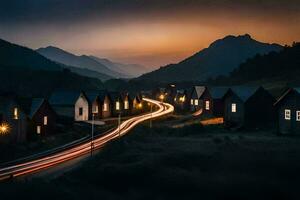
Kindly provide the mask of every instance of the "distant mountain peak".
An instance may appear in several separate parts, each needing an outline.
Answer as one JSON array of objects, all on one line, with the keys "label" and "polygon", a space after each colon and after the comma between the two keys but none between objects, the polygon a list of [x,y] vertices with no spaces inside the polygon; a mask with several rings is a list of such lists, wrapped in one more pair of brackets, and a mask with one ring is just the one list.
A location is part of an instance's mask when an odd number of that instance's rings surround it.
[{"label": "distant mountain peak", "polygon": [[283,47],[277,44],[272,44],[260,42],[254,39],[248,34],[235,36],[233,35],[229,35],[221,39],[219,39],[210,44],[208,48],[203,49],[191,56],[176,64],[168,65],[157,70],[144,75],[139,78],[142,79],[147,79],[161,81],[173,81],[204,81],[209,78],[213,78],[220,75],[227,75],[248,59],[258,54],[264,55],[272,51],[279,51]]}]

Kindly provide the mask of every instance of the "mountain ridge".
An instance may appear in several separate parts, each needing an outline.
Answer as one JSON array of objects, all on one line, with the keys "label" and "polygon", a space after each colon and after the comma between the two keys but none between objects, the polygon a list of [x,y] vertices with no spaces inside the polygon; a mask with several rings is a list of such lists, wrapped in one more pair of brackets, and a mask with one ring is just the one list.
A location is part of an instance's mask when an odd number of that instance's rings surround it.
[{"label": "mountain ridge", "polygon": [[256,41],[248,34],[236,36],[230,35],[215,41],[205,48],[197,52],[191,56],[175,64],[169,64],[151,72],[138,77],[138,79],[161,81],[161,82],[196,81],[204,81],[209,78],[229,74],[232,70],[236,69],[239,65],[257,54],[265,54],[274,51],[279,51],[283,47],[277,44],[270,44]]}]

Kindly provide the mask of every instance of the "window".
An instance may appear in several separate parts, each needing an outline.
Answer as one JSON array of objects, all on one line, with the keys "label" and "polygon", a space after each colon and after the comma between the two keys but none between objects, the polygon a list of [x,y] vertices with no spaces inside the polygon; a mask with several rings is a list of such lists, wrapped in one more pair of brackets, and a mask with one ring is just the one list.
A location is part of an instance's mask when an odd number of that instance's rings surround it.
[{"label": "window", "polygon": [[287,109],[285,109],[285,120],[290,120],[291,118],[291,110]]},{"label": "window", "polygon": [[300,111],[296,111],[296,121],[300,121]]},{"label": "window", "polygon": [[103,105],[103,111],[108,111],[108,105],[109,104],[105,103]]},{"label": "window", "polygon": [[231,110],[234,114],[237,110],[236,103],[232,103],[231,108]]},{"label": "window", "polygon": [[116,103],[116,110],[120,110],[120,102],[118,100]]},{"label": "window", "polygon": [[124,107],[125,109],[129,109],[129,102],[128,101],[124,101]]},{"label": "window", "polygon": [[205,108],[206,110],[210,110],[210,102],[209,101],[205,101]]},{"label": "window", "polygon": [[19,115],[18,117],[18,108],[15,107],[14,109],[13,116],[14,119],[18,119]]},{"label": "window", "polygon": [[83,108],[81,106],[79,109],[79,116],[82,116],[83,114]]},{"label": "window", "polygon": [[191,105],[195,104],[194,103],[192,98],[191,101]]},{"label": "window", "polygon": [[41,126],[37,126],[37,134],[41,134]]},{"label": "window", "polygon": [[48,123],[48,117],[46,116],[44,116],[44,125],[47,125]]},{"label": "window", "polygon": [[197,107],[198,103],[198,99],[195,99],[194,101],[194,105],[196,105]]},{"label": "window", "polygon": [[93,107],[93,113],[98,113],[99,109],[97,104],[96,106]]}]

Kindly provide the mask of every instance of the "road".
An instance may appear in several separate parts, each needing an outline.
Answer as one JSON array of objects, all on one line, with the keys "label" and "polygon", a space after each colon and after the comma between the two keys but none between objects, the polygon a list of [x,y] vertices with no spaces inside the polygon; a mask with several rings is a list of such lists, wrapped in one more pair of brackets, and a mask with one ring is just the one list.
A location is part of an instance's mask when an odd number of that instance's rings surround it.
[{"label": "road", "polygon": [[[5,167],[0,169],[0,180],[4,180],[7,179],[26,175],[34,173],[53,167],[57,166],[63,163],[91,153],[91,149],[92,145],[90,140],[88,140],[66,149],[56,152],[52,154],[42,155],[37,158],[24,162]],[[133,128],[138,124],[144,121],[151,119],[158,118],[173,112],[175,107],[167,103],[162,103],[158,101],[146,98],[144,100],[157,106],[158,106],[158,110],[153,112],[131,118],[121,123],[120,127],[119,127],[104,135],[94,138],[93,146],[93,150],[101,148],[106,144],[111,141],[126,134]]]}]

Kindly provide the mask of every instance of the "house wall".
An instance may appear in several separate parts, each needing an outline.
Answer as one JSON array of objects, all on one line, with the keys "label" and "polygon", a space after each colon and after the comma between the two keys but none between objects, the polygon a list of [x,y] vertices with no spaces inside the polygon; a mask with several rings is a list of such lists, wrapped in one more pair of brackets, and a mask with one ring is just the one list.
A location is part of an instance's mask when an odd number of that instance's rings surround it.
[{"label": "house wall", "polygon": [[[26,141],[27,137],[27,118],[25,114],[17,104],[13,102],[12,102],[6,107],[7,111],[1,112],[1,124],[5,124],[9,127],[7,132],[5,133],[1,133],[0,138],[0,140],[4,140],[6,142],[13,142],[13,143]],[[14,108],[18,108],[18,119],[14,119]]]},{"label": "house wall", "polygon": [[[56,115],[55,113],[48,103],[44,102],[32,118],[33,124],[34,122],[33,133],[37,134],[37,126],[40,126],[41,128],[41,135],[49,135],[54,133],[55,129],[56,119]],[[47,125],[44,125],[44,116],[47,116]]]},{"label": "house wall", "polygon": [[[106,96],[105,96],[102,106],[102,118],[107,118],[112,116],[112,109],[111,100]],[[106,111],[103,110],[104,104],[105,102],[108,106],[108,110]]]},{"label": "house wall", "polygon": [[[127,116],[133,114],[131,113],[133,105],[131,104],[133,104],[131,100],[127,95],[124,99],[123,104],[123,114],[122,112],[123,116]],[[129,106],[128,109],[125,109],[125,101],[128,101]]]},{"label": "house wall", "polygon": [[275,128],[275,112],[273,104],[274,104],[274,99],[267,91],[262,88],[260,88],[249,98],[245,104],[245,126],[251,128],[269,126],[274,126]]},{"label": "house wall", "polygon": [[[298,121],[296,121],[296,111],[300,111],[300,95],[294,92],[293,92],[289,94],[288,94],[280,105],[278,109],[277,115],[278,119],[278,129],[279,133],[284,134],[300,134],[300,122]],[[286,120],[285,117],[285,109],[290,109],[291,111],[291,118],[290,120]]]},{"label": "house wall", "polygon": [[[224,122],[226,126],[243,126],[244,124],[244,115],[245,111],[244,104],[241,99],[234,94],[232,93],[231,93],[227,95],[226,96],[224,99]],[[236,112],[232,112],[232,104],[235,103],[236,105]]]},{"label": "house wall", "polygon": [[[203,110],[203,114],[212,114],[212,99],[210,94],[208,90],[206,89],[200,98],[198,98],[196,93],[195,89],[193,89],[190,100],[189,98],[188,100],[190,105],[190,110],[193,112],[195,112],[201,109]],[[209,108],[208,111],[205,107],[205,102],[208,101],[209,103]],[[198,105],[195,105],[195,100],[198,99]],[[193,99],[193,105],[191,105],[191,99]]]},{"label": "house wall", "polygon": [[[76,102],[75,105],[75,121],[85,121],[89,120],[90,108],[89,104],[87,100],[87,99],[82,96],[80,96]],[[79,111],[81,107],[82,109],[82,115],[80,115]]]},{"label": "house wall", "polygon": [[[92,114],[94,115],[94,119],[97,120],[101,119],[102,117],[102,105],[98,97],[92,104]],[[97,108],[97,112],[96,110]]]},{"label": "house wall", "polygon": [[224,103],[223,99],[214,99],[212,102],[212,111],[214,116],[220,117],[224,116]]},{"label": "house wall", "polygon": [[[124,103],[121,98],[118,100],[116,100],[112,101],[112,107],[111,105],[112,111],[112,116],[117,117],[121,111],[121,115],[123,115],[123,109]],[[118,110],[116,110],[116,102],[119,101],[120,103],[120,109]]]}]

